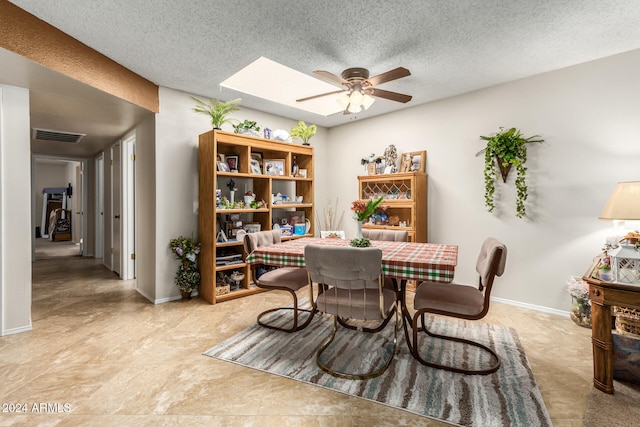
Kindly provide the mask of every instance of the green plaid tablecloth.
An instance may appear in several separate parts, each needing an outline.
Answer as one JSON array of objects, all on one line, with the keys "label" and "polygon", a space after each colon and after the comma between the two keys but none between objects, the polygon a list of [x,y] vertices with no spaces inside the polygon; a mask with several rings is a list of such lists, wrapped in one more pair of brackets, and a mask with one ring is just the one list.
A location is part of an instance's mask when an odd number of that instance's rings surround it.
[{"label": "green plaid tablecloth", "polygon": [[[382,249],[382,268],[385,276],[401,279],[422,281],[424,280],[449,283],[453,280],[457,259],[458,247],[454,245],[406,242],[372,241],[372,246]],[[261,264],[285,267],[304,267],[304,247],[309,244],[328,246],[349,246],[349,240],[330,238],[302,238],[256,249],[248,256],[246,261],[251,264]]]}]

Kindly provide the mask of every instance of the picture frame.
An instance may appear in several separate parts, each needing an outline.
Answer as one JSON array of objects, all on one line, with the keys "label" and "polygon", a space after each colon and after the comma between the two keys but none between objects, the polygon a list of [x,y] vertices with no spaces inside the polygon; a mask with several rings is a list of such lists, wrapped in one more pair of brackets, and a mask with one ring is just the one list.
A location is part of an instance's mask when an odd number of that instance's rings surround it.
[{"label": "picture frame", "polygon": [[263,154],[262,152],[252,151],[251,154],[251,159],[256,160],[262,169],[263,163]]},{"label": "picture frame", "polygon": [[264,175],[280,176],[284,176],[285,166],[284,168],[285,163],[285,159],[264,159],[263,163],[264,169]]},{"label": "picture frame", "polygon": [[239,170],[239,156],[237,155],[227,155],[226,158],[226,163],[228,164],[229,168],[231,171],[235,170]]},{"label": "picture frame", "polygon": [[259,223],[246,223],[244,226],[244,230],[248,233],[253,233],[260,232],[261,230],[261,224]]},{"label": "picture frame", "polygon": [[307,178],[307,169],[299,169],[298,172],[298,176],[303,178]]},{"label": "picture frame", "polygon": [[410,171],[414,171],[423,172],[425,171],[426,159],[426,150],[421,151],[415,151],[410,153],[411,157],[411,162]]},{"label": "picture frame", "polygon": [[217,153],[217,157],[216,161],[219,162],[225,162],[226,164],[226,159],[225,154],[219,153]]},{"label": "picture frame", "polygon": [[253,174],[262,174],[261,167],[258,161],[252,158],[250,161],[250,172]]},{"label": "picture frame", "polygon": [[219,162],[221,161],[217,162],[217,168],[219,172],[230,172],[229,165],[225,162]]}]

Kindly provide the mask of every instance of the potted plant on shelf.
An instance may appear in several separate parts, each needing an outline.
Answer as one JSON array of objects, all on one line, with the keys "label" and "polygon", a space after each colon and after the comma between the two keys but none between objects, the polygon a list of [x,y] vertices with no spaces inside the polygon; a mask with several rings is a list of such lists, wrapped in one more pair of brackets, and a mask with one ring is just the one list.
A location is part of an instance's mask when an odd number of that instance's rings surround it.
[{"label": "potted plant on shelf", "polygon": [[503,180],[505,183],[512,164],[516,167],[517,175],[515,183],[517,192],[516,209],[516,216],[520,218],[525,216],[526,212],[524,203],[528,195],[525,179],[527,169],[525,165],[527,158],[527,148],[525,144],[544,141],[538,134],[525,139],[517,128],[507,129],[500,127],[498,132],[488,136],[479,136],[482,140],[486,141],[486,147],[478,152],[476,156],[484,153],[485,159],[484,175],[485,189],[485,204],[489,212],[492,212],[495,206],[494,200],[495,184],[497,179],[496,162],[500,169]]},{"label": "potted plant on shelf", "polygon": [[198,113],[209,115],[211,119],[212,127],[215,129],[221,129],[222,125],[226,123],[232,123],[233,120],[228,118],[228,114],[239,110],[238,103],[242,100],[238,98],[225,102],[212,98],[209,102],[205,102],[193,97],[191,98],[196,102],[196,106],[192,110]]},{"label": "potted plant on shelf", "polygon": [[317,129],[316,125],[307,126],[304,121],[299,121],[297,125],[291,128],[290,136],[293,138],[298,138],[302,140],[304,145],[310,145],[309,141],[311,137],[313,137],[316,133]]},{"label": "potted plant on shelf", "polygon": [[175,283],[180,289],[183,300],[191,297],[191,292],[199,286],[200,280],[200,274],[197,268],[197,259],[200,252],[200,244],[190,237],[179,236],[179,238],[171,239],[169,246],[175,258],[181,261],[180,265],[175,277]]},{"label": "potted plant on shelf", "polygon": [[237,133],[247,135],[260,137],[260,128],[255,121],[250,121],[245,119],[244,121],[237,124],[233,125],[234,133]]}]

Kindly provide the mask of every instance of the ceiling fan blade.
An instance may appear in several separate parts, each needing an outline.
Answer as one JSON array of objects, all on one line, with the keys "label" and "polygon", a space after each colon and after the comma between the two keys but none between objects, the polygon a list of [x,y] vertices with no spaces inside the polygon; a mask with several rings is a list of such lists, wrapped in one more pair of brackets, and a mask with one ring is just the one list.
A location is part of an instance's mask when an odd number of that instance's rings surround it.
[{"label": "ceiling fan blade", "polygon": [[302,102],[317,98],[326,96],[345,92],[344,88],[343,90],[339,90],[331,92],[320,94],[312,96],[299,99],[296,100],[296,102]]},{"label": "ceiling fan blade", "polygon": [[370,84],[374,86],[411,75],[410,71],[402,66],[397,68],[389,71],[367,79]]},{"label": "ceiling fan blade", "polygon": [[319,70],[314,70],[313,73],[314,74],[318,77],[327,81],[340,85],[348,85],[348,81],[334,74],[327,71]]},{"label": "ceiling fan blade", "polygon": [[388,91],[375,88],[370,88],[371,95],[377,97],[387,99],[398,102],[407,103],[412,99],[412,96],[399,93],[395,92]]}]

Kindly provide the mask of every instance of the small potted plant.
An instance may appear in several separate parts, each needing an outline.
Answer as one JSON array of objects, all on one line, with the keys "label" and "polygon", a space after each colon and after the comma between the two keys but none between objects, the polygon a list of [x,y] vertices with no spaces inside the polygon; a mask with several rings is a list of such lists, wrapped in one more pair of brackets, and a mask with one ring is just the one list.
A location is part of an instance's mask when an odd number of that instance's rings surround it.
[{"label": "small potted plant", "polygon": [[605,245],[603,249],[603,253],[600,259],[600,265],[598,268],[598,274],[601,280],[609,282],[613,280],[613,274],[611,270],[611,262],[609,254],[608,256],[608,251],[611,247],[609,245]]},{"label": "small potted plant", "polygon": [[316,125],[307,126],[304,121],[299,121],[297,125],[291,128],[290,136],[293,138],[297,138],[302,140],[304,145],[310,145],[309,141],[311,137],[313,137],[316,133],[317,129]]},{"label": "small potted plant", "polygon": [[238,98],[225,102],[212,98],[209,102],[205,102],[193,97],[191,98],[196,102],[196,106],[192,110],[198,113],[209,115],[211,119],[212,127],[215,129],[221,129],[222,125],[226,123],[232,123],[233,120],[228,118],[228,114],[239,110],[238,103],[242,100]]},{"label": "small potted plant", "polygon": [[244,121],[237,124],[233,125],[234,131],[236,133],[253,136],[260,137],[260,128],[255,121],[250,121],[245,119]]},{"label": "small potted plant", "polygon": [[200,280],[200,274],[197,268],[197,259],[200,252],[200,244],[190,237],[179,236],[179,238],[171,239],[169,246],[175,258],[181,261],[181,262],[175,277],[175,283],[180,289],[183,300],[191,297],[191,292],[199,286]]},{"label": "small potted plant", "polygon": [[516,209],[516,216],[521,219],[527,214],[524,203],[528,196],[525,178],[527,169],[525,165],[527,158],[527,148],[525,144],[544,141],[538,134],[525,139],[517,128],[507,129],[500,127],[498,132],[488,136],[479,136],[482,140],[486,141],[486,147],[478,152],[476,156],[484,153],[485,161],[484,173],[485,189],[485,204],[489,212],[492,212],[495,206],[494,200],[495,184],[497,179],[496,162],[500,169],[504,183],[512,165],[516,167],[517,175],[515,183],[517,192]]},{"label": "small potted plant", "polygon": [[229,190],[230,194],[229,202],[233,205],[235,202],[235,192],[237,189],[235,185],[235,181],[231,178],[229,178],[226,184]]}]

